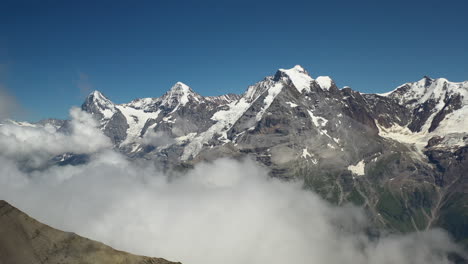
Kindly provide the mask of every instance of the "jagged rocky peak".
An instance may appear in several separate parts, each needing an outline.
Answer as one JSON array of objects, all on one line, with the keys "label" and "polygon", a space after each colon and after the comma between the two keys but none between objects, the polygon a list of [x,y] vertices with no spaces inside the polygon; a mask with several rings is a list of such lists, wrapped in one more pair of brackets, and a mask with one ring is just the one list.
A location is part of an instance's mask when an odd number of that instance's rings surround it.
[{"label": "jagged rocky peak", "polygon": [[103,94],[99,91],[95,90],[89,94],[85,100],[85,103],[96,103],[105,105],[108,104],[113,104],[111,105],[115,104]]},{"label": "jagged rocky peak", "polygon": [[423,77],[424,78],[420,80],[420,82],[424,82],[426,87],[427,86],[428,86],[435,80],[430,77],[426,75]]},{"label": "jagged rocky peak", "polygon": [[88,95],[87,100],[89,100],[95,102],[111,102],[104,94],[97,90],[95,90]]},{"label": "jagged rocky peak", "polygon": [[394,90],[390,92],[382,94],[381,95],[396,99],[402,104],[409,104],[413,106],[424,103],[429,100],[433,100],[437,101],[444,100],[448,95],[448,97],[459,94],[466,99],[468,99],[468,82],[451,82],[444,78],[439,78],[435,79],[425,76],[422,79],[416,82],[406,83],[398,87]]},{"label": "jagged rocky peak", "polygon": [[161,104],[169,107],[179,105],[183,106],[190,102],[196,102],[198,103],[203,101],[204,99],[202,96],[194,92],[190,87],[185,84],[181,82],[177,82],[171,89],[162,96],[162,100]]},{"label": "jagged rocky peak", "polygon": [[307,71],[301,65],[297,65],[289,69],[278,69],[275,75],[266,77],[261,81],[249,87],[247,91],[245,92],[244,97],[247,102],[251,102],[254,101],[266,92],[274,97],[273,95],[277,95],[285,84],[297,89],[298,93],[309,93],[318,89],[323,90],[338,89],[333,81],[328,77],[321,77],[321,83],[319,83],[311,77]]},{"label": "jagged rocky peak", "polygon": [[112,116],[116,111],[115,104],[100,92],[96,90],[94,91],[88,95],[85,101],[82,105],[82,109],[92,114],[100,115],[104,118],[111,118]]}]

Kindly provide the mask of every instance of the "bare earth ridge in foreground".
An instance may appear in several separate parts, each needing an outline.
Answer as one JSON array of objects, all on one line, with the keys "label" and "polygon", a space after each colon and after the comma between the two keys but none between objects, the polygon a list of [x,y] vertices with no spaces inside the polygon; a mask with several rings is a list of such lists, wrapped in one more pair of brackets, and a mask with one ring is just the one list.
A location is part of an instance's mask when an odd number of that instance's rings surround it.
[{"label": "bare earth ridge in foreground", "polygon": [[3,200],[0,200],[0,264],[29,264],[33,263],[52,264],[72,264],[76,263],[85,264],[89,263],[136,264],[165,264],[174,263],[161,258],[153,258],[135,255],[125,252],[116,250],[99,242],[85,238],[73,233],[65,232],[50,227],[35,220]]}]

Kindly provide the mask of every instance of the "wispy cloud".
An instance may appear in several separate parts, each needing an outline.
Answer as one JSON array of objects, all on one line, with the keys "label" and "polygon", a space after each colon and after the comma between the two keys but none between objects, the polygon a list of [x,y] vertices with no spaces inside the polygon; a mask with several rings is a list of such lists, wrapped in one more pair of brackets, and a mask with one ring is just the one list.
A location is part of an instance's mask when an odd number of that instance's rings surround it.
[{"label": "wispy cloud", "polygon": [[90,79],[89,75],[83,72],[79,71],[78,74],[78,80],[76,81],[76,85],[79,89],[81,97],[82,96],[87,96],[90,92],[94,90],[94,87],[91,82]]},{"label": "wispy cloud", "polygon": [[2,152],[1,156],[18,160],[25,161],[33,168],[42,166],[46,162],[55,156],[64,153],[87,154],[94,153],[106,147],[111,147],[110,139],[103,135],[97,127],[96,121],[88,114],[77,108],[72,108],[70,111],[71,120],[68,125],[69,129],[66,133],[57,131],[54,127],[47,125],[45,127],[39,126],[21,126],[14,124],[6,123],[0,127],[0,148]]}]

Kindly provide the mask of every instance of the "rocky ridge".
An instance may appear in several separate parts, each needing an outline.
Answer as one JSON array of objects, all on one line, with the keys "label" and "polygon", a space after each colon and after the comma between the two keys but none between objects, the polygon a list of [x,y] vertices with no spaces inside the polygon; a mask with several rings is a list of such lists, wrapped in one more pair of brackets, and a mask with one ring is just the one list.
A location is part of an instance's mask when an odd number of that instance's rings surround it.
[{"label": "rocky ridge", "polygon": [[75,234],[61,231],[40,223],[6,202],[0,199],[0,264],[28,264],[32,263],[53,264],[65,263],[70,264],[76,263],[85,264],[89,263],[130,264],[169,264],[174,263],[161,258],[153,258],[133,255],[125,252],[116,250],[99,242],[93,241],[82,237]]}]

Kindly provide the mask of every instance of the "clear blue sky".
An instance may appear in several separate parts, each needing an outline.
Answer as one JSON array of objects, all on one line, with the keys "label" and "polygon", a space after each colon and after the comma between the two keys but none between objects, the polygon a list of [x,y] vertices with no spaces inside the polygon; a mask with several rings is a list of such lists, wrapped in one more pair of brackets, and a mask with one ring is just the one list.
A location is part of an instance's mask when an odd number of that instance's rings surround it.
[{"label": "clear blue sky", "polygon": [[426,75],[458,81],[468,80],[468,1],[395,1],[275,1],[173,1],[4,1],[0,5],[0,84],[7,87],[26,110],[26,119],[33,120],[48,117],[66,118],[70,106],[81,104],[87,92],[92,89],[100,90],[118,104],[140,97],[156,97],[161,95],[177,81],[182,81],[203,95],[216,95],[230,92],[241,93],[250,85],[281,68],[288,68],[298,64],[304,66],[312,76],[329,75],[341,86],[347,85],[362,92],[385,92],[404,82],[415,81]]}]

